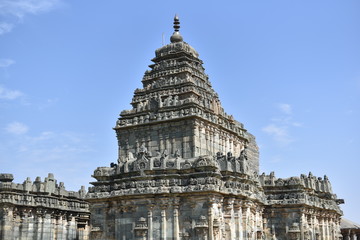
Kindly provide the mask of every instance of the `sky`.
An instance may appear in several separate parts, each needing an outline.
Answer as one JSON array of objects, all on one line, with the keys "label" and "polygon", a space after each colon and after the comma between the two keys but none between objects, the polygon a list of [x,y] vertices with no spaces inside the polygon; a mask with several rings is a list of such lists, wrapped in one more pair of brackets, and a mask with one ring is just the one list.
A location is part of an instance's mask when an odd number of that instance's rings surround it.
[{"label": "sky", "polygon": [[134,90],[141,87],[141,79],[153,57],[156,49],[168,43],[173,30],[173,18],[176,13],[180,16],[181,27],[180,31],[185,40],[198,51],[214,88],[218,93],[225,111],[244,124],[246,129],[255,135],[260,149],[260,170],[268,174],[274,170],[277,177],[284,178],[312,172],[317,177],[328,176],[338,197],[345,199],[345,205],[341,206],[347,219],[360,223],[359,191],[360,137],[360,1],[307,0],[207,1],[184,1],[48,0],[0,0],[0,172],[13,174],[16,182],[23,182],[27,176],[34,180],[37,176],[46,177],[50,171],[59,182],[64,182],[67,190],[78,190],[81,185],[90,186],[91,176],[96,167],[105,166],[117,161],[117,141],[113,128],[120,112],[125,109],[129,109]]}]

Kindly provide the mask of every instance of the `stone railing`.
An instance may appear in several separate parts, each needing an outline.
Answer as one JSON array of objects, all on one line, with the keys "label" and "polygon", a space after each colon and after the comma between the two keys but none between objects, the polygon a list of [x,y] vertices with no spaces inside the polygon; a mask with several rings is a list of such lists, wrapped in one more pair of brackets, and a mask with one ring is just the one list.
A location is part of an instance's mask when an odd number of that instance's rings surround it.
[{"label": "stone railing", "polygon": [[89,208],[88,204],[84,199],[86,195],[86,191],[84,185],[78,192],[65,190],[64,184],[61,181],[59,185],[51,172],[43,183],[38,176],[33,183],[28,177],[22,184],[12,183],[13,178],[11,174],[0,174],[0,204],[5,203],[22,206],[33,207],[42,207],[58,209],[69,211],[89,212]]},{"label": "stone railing", "polygon": [[298,205],[300,204],[322,209],[331,210],[343,214],[338,205],[343,203],[342,199],[337,199],[336,195],[332,193],[330,181],[325,175],[324,179],[314,177],[311,173],[307,176],[303,174],[299,177],[292,177],[284,179],[280,178],[276,178],[274,172],[273,172],[268,175],[263,174],[259,176],[259,180],[264,190],[267,200],[267,204],[272,205]]},{"label": "stone railing", "polygon": [[274,172],[273,172],[266,176],[264,172],[261,176],[260,174],[260,180],[261,184],[265,187],[272,186],[293,186],[300,185],[304,188],[313,190],[317,192],[332,193],[332,189],[331,184],[327,176],[325,174],[324,178],[319,177],[319,178],[313,176],[311,171],[307,177],[304,173],[303,175],[302,173],[300,177],[292,177],[284,179],[282,178],[276,178]]}]

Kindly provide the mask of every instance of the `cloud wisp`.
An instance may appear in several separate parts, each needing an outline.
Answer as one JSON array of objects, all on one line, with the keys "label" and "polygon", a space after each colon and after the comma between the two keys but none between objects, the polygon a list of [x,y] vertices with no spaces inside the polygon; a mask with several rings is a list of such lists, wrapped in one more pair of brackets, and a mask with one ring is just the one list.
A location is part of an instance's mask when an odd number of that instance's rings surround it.
[{"label": "cloud wisp", "polygon": [[12,135],[2,139],[6,139],[6,142],[1,143],[3,149],[4,155],[8,155],[15,159],[22,161],[34,162],[50,163],[56,160],[67,161],[71,161],[75,160],[85,153],[93,152],[93,140],[92,136],[70,132],[64,132],[44,131],[37,134],[29,134],[29,128],[26,124],[19,122],[11,122],[5,128],[6,132]]},{"label": "cloud wisp", "polygon": [[0,0],[0,18],[2,19],[0,22],[0,35],[10,32],[14,27],[17,24],[23,20],[26,15],[36,15],[41,13],[48,12],[60,5],[60,0]]},{"label": "cloud wisp", "polygon": [[282,126],[274,124],[271,123],[262,129],[264,132],[273,137],[273,138],[276,142],[281,144],[283,145],[287,145],[294,141],[290,136],[288,131],[288,127],[283,125]]},{"label": "cloud wisp", "polygon": [[0,22],[0,35],[2,35],[9,32],[13,29],[14,25],[10,23],[6,22]]},{"label": "cloud wisp", "polygon": [[[15,62],[15,61],[11,59],[6,59],[2,58],[4,59],[0,59],[0,68],[6,68],[16,63]],[[1,31],[1,23],[0,25],[0,33]]]},{"label": "cloud wisp", "polygon": [[18,122],[11,122],[13,123],[9,123],[5,129],[8,133],[14,134],[17,135],[21,135],[27,133],[29,129],[28,126],[22,123]]},{"label": "cloud wisp", "polygon": [[278,108],[284,113],[288,115],[291,115],[292,113],[292,108],[290,104],[280,103],[282,104],[278,104]]},{"label": "cloud wisp", "polygon": [[15,90],[11,90],[6,88],[2,86],[0,86],[0,99],[7,100],[14,100],[18,98],[23,96],[24,95],[21,91]]},{"label": "cloud wisp", "polygon": [[290,128],[293,127],[298,127],[302,126],[302,124],[293,120],[292,113],[293,115],[293,110],[291,105],[286,103],[282,103],[277,105],[278,110],[280,111],[282,115],[277,117],[272,118],[270,123],[264,127],[263,126],[262,131],[271,136],[276,143],[282,146],[286,146],[290,144],[296,140],[290,135]]}]

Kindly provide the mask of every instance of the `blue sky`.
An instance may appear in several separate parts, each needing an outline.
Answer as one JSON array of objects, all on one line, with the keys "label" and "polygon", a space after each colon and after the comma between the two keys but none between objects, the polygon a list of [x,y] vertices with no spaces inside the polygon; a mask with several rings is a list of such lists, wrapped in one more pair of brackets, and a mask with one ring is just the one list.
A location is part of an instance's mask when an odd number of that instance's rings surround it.
[{"label": "blue sky", "polygon": [[91,175],[97,166],[106,166],[117,160],[117,142],[113,128],[120,112],[129,108],[134,89],[141,87],[141,79],[156,49],[162,46],[162,35],[168,44],[171,33],[173,16],[178,12],[181,23],[181,32],[185,40],[198,51],[215,90],[219,93],[220,98],[227,113],[231,114],[256,136],[260,149],[260,160],[261,172],[275,171],[277,177],[299,176],[310,171],[315,175],[321,177],[326,174],[332,183],[334,192],[347,203],[342,207],[347,218],[360,223],[359,193],[360,137],[360,1],[342,1],[322,0],[284,1],[279,0],[263,1],[171,1],[19,0],[0,0],[0,172],[14,173],[16,182],[21,182],[29,175],[33,181],[37,175],[43,178],[50,172],[70,190],[76,190],[92,181]]}]

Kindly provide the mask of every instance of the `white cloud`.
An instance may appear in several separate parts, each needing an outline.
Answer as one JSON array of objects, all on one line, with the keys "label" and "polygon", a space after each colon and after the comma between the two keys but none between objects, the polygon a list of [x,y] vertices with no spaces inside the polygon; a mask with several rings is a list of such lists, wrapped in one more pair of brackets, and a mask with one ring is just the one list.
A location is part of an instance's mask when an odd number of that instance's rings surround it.
[{"label": "white cloud", "polygon": [[278,104],[278,108],[284,113],[289,115],[292,114],[292,108],[290,104],[280,103],[282,104]]},{"label": "white cloud", "polygon": [[10,32],[13,28],[14,25],[10,23],[4,22],[0,22],[0,35]]},{"label": "white cloud", "polygon": [[2,0],[0,3],[0,14],[4,15],[8,15],[15,16],[18,18],[22,18],[27,14],[38,14],[40,13],[49,11],[55,8],[60,2],[59,0]]},{"label": "white cloud", "polygon": [[270,124],[268,125],[262,129],[263,131],[273,137],[275,141],[276,141],[281,144],[286,145],[287,145],[294,141],[289,135],[287,126],[281,126],[273,124]]},{"label": "white cloud", "polygon": [[29,128],[25,124],[18,122],[13,122],[9,124],[8,124],[6,128],[5,128],[7,132],[12,133],[10,134],[21,135],[27,133]]},{"label": "white cloud", "polygon": [[0,15],[3,20],[0,23],[0,35],[9,32],[13,29],[14,25],[22,21],[25,16],[29,14],[33,14],[34,15],[50,11],[59,6],[61,0],[0,0]]},{"label": "white cloud", "polygon": [[[15,61],[11,59],[0,59],[0,68],[5,68],[10,66],[16,63],[15,62]],[[1,23],[0,25],[0,35],[1,33]]]},{"label": "white cloud", "polygon": [[301,127],[304,125],[302,123],[298,122],[292,122],[291,125],[295,127]]},{"label": "white cloud", "polygon": [[278,144],[283,145],[288,145],[294,141],[294,140],[290,133],[291,128],[296,127],[301,127],[302,123],[294,121],[293,118],[293,110],[291,105],[286,103],[282,103],[277,105],[278,111],[279,109],[282,114],[278,116],[271,118],[271,122],[261,130],[263,131],[272,137]]},{"label": "white cloud", "polygon": [[13,100],[22,96],[23,96],[23,93],[17,90],[11,90],[4,87],[0,86],[0,99],[11,100]]}]

